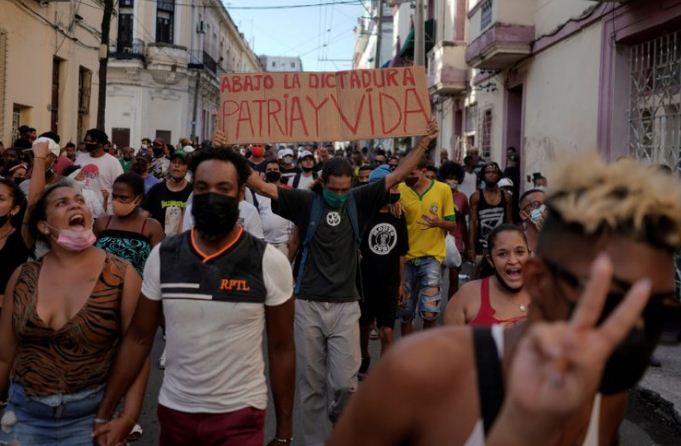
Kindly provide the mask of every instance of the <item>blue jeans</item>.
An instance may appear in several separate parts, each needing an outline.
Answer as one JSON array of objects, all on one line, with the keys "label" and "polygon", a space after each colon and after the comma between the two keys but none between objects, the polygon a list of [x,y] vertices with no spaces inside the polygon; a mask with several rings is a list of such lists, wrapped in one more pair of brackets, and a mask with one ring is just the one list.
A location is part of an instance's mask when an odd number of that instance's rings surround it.
[{"label": "blue jeans", "polygon": [[4,443],[35,446],[92,446],[93,442],[92,435],[95,414],[104,394],[104,385],[72,394],[62,395],[53,395],[41,397],[32,397],[25,395],[23,386],[12,382],[9,389],[9,400],[1,419],[0,444]]},{"label": "blue jeans", "polygon": [[[441,264],[433,257],[420,257],[408,261],[405,266],[404,277],[404,282],[405,290],[408,295],[407,301],[404,307],[399,310],[399,316],[402,322],[409,322],[413,320],[418,308],[419,316],[424,320],[429,321],[433,321],[437,319],[441,311],[440,307],[441,293],[440,293],[442,277]],[[438,289],[435,295],[430,295],[425,291],[430,288]]]}]

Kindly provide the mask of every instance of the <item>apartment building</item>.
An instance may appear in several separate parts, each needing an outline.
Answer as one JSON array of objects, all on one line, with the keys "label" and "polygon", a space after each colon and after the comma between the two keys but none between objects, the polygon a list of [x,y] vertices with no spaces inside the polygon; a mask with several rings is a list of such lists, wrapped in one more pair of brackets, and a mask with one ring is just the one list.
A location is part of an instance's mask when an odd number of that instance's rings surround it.
[{"label": "apartment building", "polygon": [[96,118],[99,54],[102,7],[89,7],[79,2],[68,2],[25,0],[3,0],[0,9],[0,140],[8,147],[17,137],[18,128],[22,125],[28,125],[35,128],[40,132],[51,130],[61,135],[62,141],[80,141],[87,129],[95,126]]},{"label": "apartment building", "polygon": [[112,42],[108,76],[106,125],[116,146],[139,146],[142,138],[163,138],[166,142],[177,144],[180,138],[186,137],[199,141],[211,138],[214,130],[214,121],[219,105],[219,80],[222,73],[262,71],[258,59],[220,0],[173,1],[119,0],[117,14],[112,25],[117,34]]}]

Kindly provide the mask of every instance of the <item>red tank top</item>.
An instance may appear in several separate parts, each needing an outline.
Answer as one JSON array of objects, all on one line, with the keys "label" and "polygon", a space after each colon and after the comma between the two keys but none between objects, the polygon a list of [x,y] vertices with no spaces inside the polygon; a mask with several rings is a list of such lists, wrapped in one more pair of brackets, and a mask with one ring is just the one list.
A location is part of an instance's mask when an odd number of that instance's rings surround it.
[{"label": "red tank top", "polygon": [[490,276],[481,280],[481,295],[479,311],[474,319],[468,323],[469,325],[476,326],[491,326],[496,324],[507,325],[512,325],[526,318],[526,315],[516,317],[507,319],[498,319],[494,317],[495,311],[490,302]]}]

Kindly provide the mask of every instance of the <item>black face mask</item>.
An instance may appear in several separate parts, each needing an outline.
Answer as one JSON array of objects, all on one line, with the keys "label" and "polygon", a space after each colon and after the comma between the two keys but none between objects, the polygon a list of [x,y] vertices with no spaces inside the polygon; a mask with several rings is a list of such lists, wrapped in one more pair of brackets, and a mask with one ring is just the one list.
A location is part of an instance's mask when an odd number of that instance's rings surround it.
[{"label": "black face mask", "polygon": [[490,259],[486,260],[489,262],[493,270],[495,276],[498,282],[501,286],[504,289],[510,293],[517,293],[522,290],[522,287],[516,288],[514,288],[507,284],[507,283],[501,275],[497,270],[492,260]]},{"label": "black face mask", "polygon": [[400,201],[400,193],[390,193],[389,196],[389,204],[394,204]]},{"label": "black face mask", "polygon": [[155,157],[158,157],[162,156],[164,152],[163,148],[153,148],[152,150]]},{"label": "black face mask", "polygon": [[26,178],[20,177],[21,178],[16,178],[15,177],[14,182],[17,186],[21,184]]},{"label": "black face mask", "polygon": [[313,167],[306,167],[302,166],[303,173],[304,172],[310,172],[315,168]]},{"label": "black face mask", "polygon": [[278,182],[281,178],[281,173],[276,171],[269,171],[271,172],[266,172],[265,176],[268,183],[273,183]]},{"label": "black face mask", "polygon": [[9,213],[3,216],[0,216],[0,227],[4,226],[10,219],[11,218]]},{"label": "black face mask", "polygon": [[[660,301],[650,301],[643,311],[644,329],[633,328],[619,345],[615,349],[606,363],[599,388],[599,392],[605,395],[620,393],[632,388],[638,383],[648,366],[650,358],[659,340],[661,333],[664,307]],[[599,325],[610,315],[623,299],[623,295],[610,293],[606,298],[602,314],[599,320]]]},{"label": "black face mask", "polygon": [[237,222],[239,215],[238,201],[236,198],[214,193],[194,194],[191,213],[194,218],[194,224],[197,230],[209,241],[216,241],[222,239],[233,230]]},{"label": "black face mask", "polygon": [[96,143],[85,143],[85,147],[88,152],[92,152],[96,150],[98,148],[98,144]]}]

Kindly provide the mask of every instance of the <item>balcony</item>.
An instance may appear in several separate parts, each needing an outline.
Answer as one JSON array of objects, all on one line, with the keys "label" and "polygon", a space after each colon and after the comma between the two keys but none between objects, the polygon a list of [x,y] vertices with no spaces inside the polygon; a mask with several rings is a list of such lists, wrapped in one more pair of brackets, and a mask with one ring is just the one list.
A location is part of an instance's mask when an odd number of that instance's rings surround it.
[{"label": "balcony", "polygon": [[135,60],[133,59],[144,61],[145,59],[145,47],[144,42],[137,39],[132,40],[134,41],[118,41],[114,50],[110,52],[110,58],[121,60]]},{"label": "balcony", "polygon": [[187,51],[185,47],[162,43],[150,43],[147,45],[146,58],[149,69],[162,71],[164,70],[176,72],[186,72],[187,66]]},{"label": "balcony", "polygon": [[468,13],[470,24],[470,43],[465,52],[466,63],[473,68],[484,69],[503,69],[508,67],[531,53],[531,44],[534,38],[534,18],[535,0],[480,0]]},{"label": "balcony", "polygon": [[430,94],[447,95],[455,95],[465,91],[467,83],[467,69],[465,61],[465,44],[447,41],[439,41],[428,54],[428,66],[427,81]]},{"label": "balcony", "polygon": [[210,54],[205,51],[201,50],[189,50],[189,61],[188,68],[193,69],[200,70],[204,69],[214,75],[217,75],[218,64],[213,58]]}]

